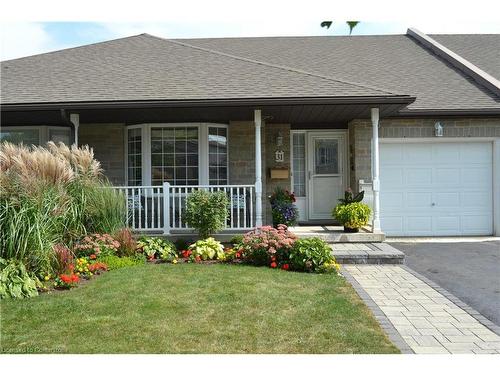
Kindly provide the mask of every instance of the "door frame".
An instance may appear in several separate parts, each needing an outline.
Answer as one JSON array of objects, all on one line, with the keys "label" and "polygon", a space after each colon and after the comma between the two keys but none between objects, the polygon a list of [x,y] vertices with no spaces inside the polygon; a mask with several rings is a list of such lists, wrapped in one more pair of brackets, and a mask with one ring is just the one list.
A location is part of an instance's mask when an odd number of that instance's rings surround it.
[{"label": "door frame", "polygon": [[304,212],[300,212],[302,217],[299,221],[305,223],[324,220],[325,219],[311,219],[309,206],[311,197],[309,177],[310,167],[310,159],[309,134],[318,135],[335,136],[339,137],[342,143],[343,153],[343,163],[342,167],[343,171],[343,187],[344,191],[350,184],[350,173],[349,162],[350,158],[349,149],[349,136],[348,129],[292,129],[290,133],[290,191],[293,191],[294,182],[293,167],[293,134],[304,134],[305,140],[305,197],[296,197],[298,205],[302,207]]},{"label": "door frame", "polygon": [[379,138],[379,143],[490,143],[492,147],[492,176],[493,210],[493,236],[500,236],[500,137],[434,137],[432,138]]}]

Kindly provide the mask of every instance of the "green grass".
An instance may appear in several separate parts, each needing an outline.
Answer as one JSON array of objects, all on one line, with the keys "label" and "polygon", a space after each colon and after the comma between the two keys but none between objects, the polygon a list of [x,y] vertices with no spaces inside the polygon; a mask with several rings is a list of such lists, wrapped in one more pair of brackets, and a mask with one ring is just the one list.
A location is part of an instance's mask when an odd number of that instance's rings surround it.
[{"label": "green grass", "polygon": [[171,264],[147,265],[108,272],[71,291],[54,293],[27,300],[5,300],[1,302],[1,344],[3,352],[124,353],[399,353],[387,338],[369,311],[346,281],[337,275],[306,274],[246,266],[223,265]]}]

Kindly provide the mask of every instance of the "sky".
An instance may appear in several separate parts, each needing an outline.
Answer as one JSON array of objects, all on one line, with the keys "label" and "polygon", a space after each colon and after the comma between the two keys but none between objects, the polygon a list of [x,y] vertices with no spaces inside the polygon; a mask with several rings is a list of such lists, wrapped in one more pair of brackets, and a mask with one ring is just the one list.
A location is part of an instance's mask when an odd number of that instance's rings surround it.
[{"label": "sky", "polygon": [[[148,0],[135,1],[129,6],[126,0],[121,0],[119,8],[112,0],[87,0],[83,2],[72,2],[69,8],[66,0],[48,0],[32,2],[28,7],[24,1],[4,3],[0,17],[0,61],[138,34],[145,32],[167,38],[275,36],[314,35],[348,35],[349,29],[344,20],[361,20],[352,35],[381,34],[404,34],[408,27],[415,27],[426,33],[500,33],[499,13],[490,0],[474,0],[474,7],[464,8],[455,6],[451,8],[458,14],[452,14],[448,1],[456,3],[452,0],[419,0],[418,6],[408,2],[396,1],[390,6],[391,0],[356,0],[354,9],[347,3],[342,4],[333,0],[309,0],[305,1],[285,0],[213,0],[209,1],[195,0],[172,1]],[[321,28],[320,23],[325,20],[333,20],[332,29]]]}]

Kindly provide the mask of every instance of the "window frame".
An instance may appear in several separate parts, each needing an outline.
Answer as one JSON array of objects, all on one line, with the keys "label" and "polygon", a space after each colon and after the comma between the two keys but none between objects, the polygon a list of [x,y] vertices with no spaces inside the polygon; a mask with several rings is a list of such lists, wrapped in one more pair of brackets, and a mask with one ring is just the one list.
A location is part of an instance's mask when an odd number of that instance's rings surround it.
[{"label": "window frame", "polygon": [[50,138],[50,130],[54,130],[67,129],[69,130],[69,142],[68,146],[71,146],[72,142],[72,136],[71,131],[72,131],[71,127],[62,125],[61,126],[51,125],[31,125],[27,126],[19,125],[13,126],[1,126],[0,133],[9,131],[28,130],[37,130],[39,137],[39,144],[36,146],[44,146],[49,142]]},{"label": "window frame", "polygon": [[227,166],[228,184],[229,182],[229,128],[228,124],[220,123],[194,122],[181,122],[177,123],[148,123],[127,125],[124,139],[125,149],[124,163],[125,169],[125,182],[129,187],[128,164],[128,129],[141,129],[142,165],[142,186],[152,186],[152,178],[151,174],[152,170],[151,159],[151,128],[158,128],[193,127],[198,128],[198,185],[207,186],[225,186],[223,185],[209,185],[209,142],[208,131],[209,127],[226,128],[227,156]]}]

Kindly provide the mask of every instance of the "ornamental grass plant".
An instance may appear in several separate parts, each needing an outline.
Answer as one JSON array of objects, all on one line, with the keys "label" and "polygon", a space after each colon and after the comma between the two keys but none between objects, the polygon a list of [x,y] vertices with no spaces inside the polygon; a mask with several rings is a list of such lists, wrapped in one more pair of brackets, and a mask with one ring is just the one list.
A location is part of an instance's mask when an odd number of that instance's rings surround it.
[{"label": "ornamental grass plant", "polygon": [[54,248],[61,245],[71,248],[76,241],[87,233],[109,233],[120,229],[124,226],[126,211],[124,198],[111,189],[103,176],[100,164],[94,157],[93,151],[87,146],[79,148],[75,146],[69,147],[61,143],[57,145],[50,141],[46,147],[16,145],[4,142],[0,146],[0,258],[22,261],[28,271],[39,276],[51,273],[57,263],[57,253]]}]

